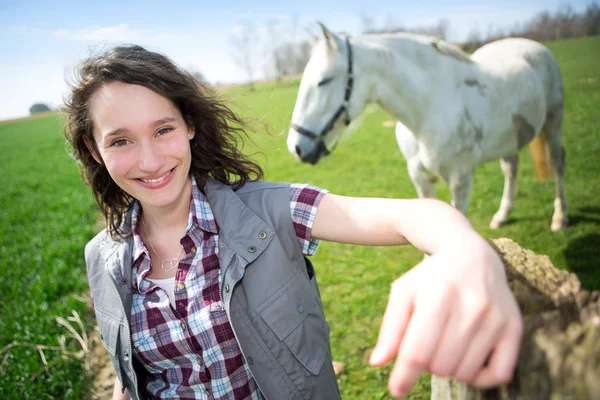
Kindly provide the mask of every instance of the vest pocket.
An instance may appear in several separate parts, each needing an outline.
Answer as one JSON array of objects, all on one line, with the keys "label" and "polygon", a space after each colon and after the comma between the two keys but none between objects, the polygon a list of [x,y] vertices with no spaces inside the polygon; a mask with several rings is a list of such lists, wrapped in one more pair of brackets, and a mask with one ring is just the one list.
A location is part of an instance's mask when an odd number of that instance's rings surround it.
[{"label": "vest pocket", "polygon": [[285,343],[295,358],[301,363],[304,368],[314,375],[318,375],[328,354],[330,330],[323,313],[322,308],[318,305],[317,297],[309,282],[303,278],[299,278],[294,285],[281,296],[275,300],[260,313],[263,319],[279,340]]},{"label": "vest pocket", "polygon": [[119,341],[121,324],[108,317],[101,317],[101,311],[96,310],[98,324],[100,329],[102,341],[109,354],[115,371],[119,379],[119,381],[123,383],[123,374],[122,372],[119,358],[122,351]]},{"label": "vest pocket", "polygon": [[110,356],[114,357],[116,353],[119,340],[120,324],[117,322],[107,317],[102,316],[101,311],[96,310],[96,313],[101,317],[97,319],[100,330],[101,336],[102,341]]},{"label": "vest pocket", "polygon": [[329,346],[329,327],[326,322],[320,308],[315,300],[301,325],[290,333],[284,340],[297,359],[301,362],[303,366],[313,374],[318,375],[328,352]]}]

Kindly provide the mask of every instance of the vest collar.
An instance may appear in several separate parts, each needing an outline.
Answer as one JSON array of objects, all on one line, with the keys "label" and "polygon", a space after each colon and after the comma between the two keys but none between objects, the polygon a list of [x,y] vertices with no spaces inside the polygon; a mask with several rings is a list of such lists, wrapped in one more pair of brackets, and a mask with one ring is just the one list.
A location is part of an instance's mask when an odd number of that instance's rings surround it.
[{"label": "vest collar", "polygon": [[205,192],[219,228],[219,240],[224,242],[234,251],[249,263],[255,260],[265,249],[275,235],[275,229],[257,215],[241,201],[237,194],[228,186],[214,180],[208,180],[205,186]]}]

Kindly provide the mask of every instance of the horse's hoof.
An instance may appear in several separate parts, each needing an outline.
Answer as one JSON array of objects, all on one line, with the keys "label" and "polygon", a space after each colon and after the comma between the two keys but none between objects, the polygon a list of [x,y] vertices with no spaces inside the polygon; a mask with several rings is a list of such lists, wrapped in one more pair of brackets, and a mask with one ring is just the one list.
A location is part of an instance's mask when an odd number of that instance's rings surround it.
[{"label": "horse's hoof", "polygon": [[552,221],[551,228],[552,231],[555,232],[559,231],[567,227],[568,225],[568,218],[564,218],[556,221]]},{"label": "horse's hoof", "polygon": [[490,223],[490,225],[489,225],[491,229],[497,229],[501,227],[501,226],[505,224],[505,221],[497,219],[493,219]]}]

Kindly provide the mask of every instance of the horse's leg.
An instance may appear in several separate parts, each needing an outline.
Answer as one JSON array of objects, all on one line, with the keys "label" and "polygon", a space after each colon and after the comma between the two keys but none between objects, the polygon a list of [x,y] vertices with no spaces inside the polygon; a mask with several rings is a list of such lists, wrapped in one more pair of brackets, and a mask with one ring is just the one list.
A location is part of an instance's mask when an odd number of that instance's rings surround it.
[{"label": "horse's leg", "polygon": [[490,228],[496,229],[506,223],[513,208],[517,190],[516,180],[518,167],[518,156],[516,153],[515,155],[501,159],[500,162],[502,171],[504,175],[505,179],[503,194],[499,210],[495,214],[490,224]]},{"label": "horse's leg", "polygon": [[467,210],[471,195],[473,183],[473,177],[474,171],[472,166],[456,166],[448,175],[447,179],[451,193],[452,199],[450,203],[462,213],[466,215]]},{"label": "horse's leg", "polygon": [[563,106],[561,105],[548,114],[544,127],[544,131],[548,145],[550,156],[550,164],[554,172],[555,178],[555,190],[554,213],[552,218],[551,231],[557,231],[564,228],[568,225],[567,208],[567,203],[564,191],[565,151],[562,141],[562,132],[561,128],[563,115]]},{"label": "horse's leg", "polygon": [[409,175],[417,192],[419,198],[435,198],[436,194],[436,189],[435,185],[437,180],[434,176],[430,175],[422,164],[418,156],[414,156],[413,158],[407,160],[407,164]]},{"label": "horse's leg", "polygon": [[407,162],[407,168],[411,179],[419,197],[422,198],[432,198],[436,196],[435,185],[437,178],[429,173],[422,163],[419,156],[419,146],[412,132],[401,123],[397,121],[395,132],[396,139],[400,150]]}]

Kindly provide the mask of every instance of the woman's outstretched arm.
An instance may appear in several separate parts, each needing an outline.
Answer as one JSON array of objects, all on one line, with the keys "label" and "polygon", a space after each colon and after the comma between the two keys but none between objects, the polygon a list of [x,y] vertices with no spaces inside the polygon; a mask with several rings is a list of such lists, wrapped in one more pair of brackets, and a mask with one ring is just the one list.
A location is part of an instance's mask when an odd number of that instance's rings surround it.
[{"label": "woman's outstretched arm", "polygon": [[389,380],[389,392],[396,397],[407,395],[424,370],[439,376],[450,376],[479,387],[497,386],[510,380],[516,364],[523,328],[522,319],[516,302],[508,286],[502,262],[494,250],[474,229],[464,216],[448,204],[432,199],[407,200],[352,198],[327,194],[321,200],[312,230],[313,238],[339,242],[366,245],[394,245],[411,244],[430,256],[393,283],[377,342],[370,359],[372,365],[381,366],[396,358]]}]

